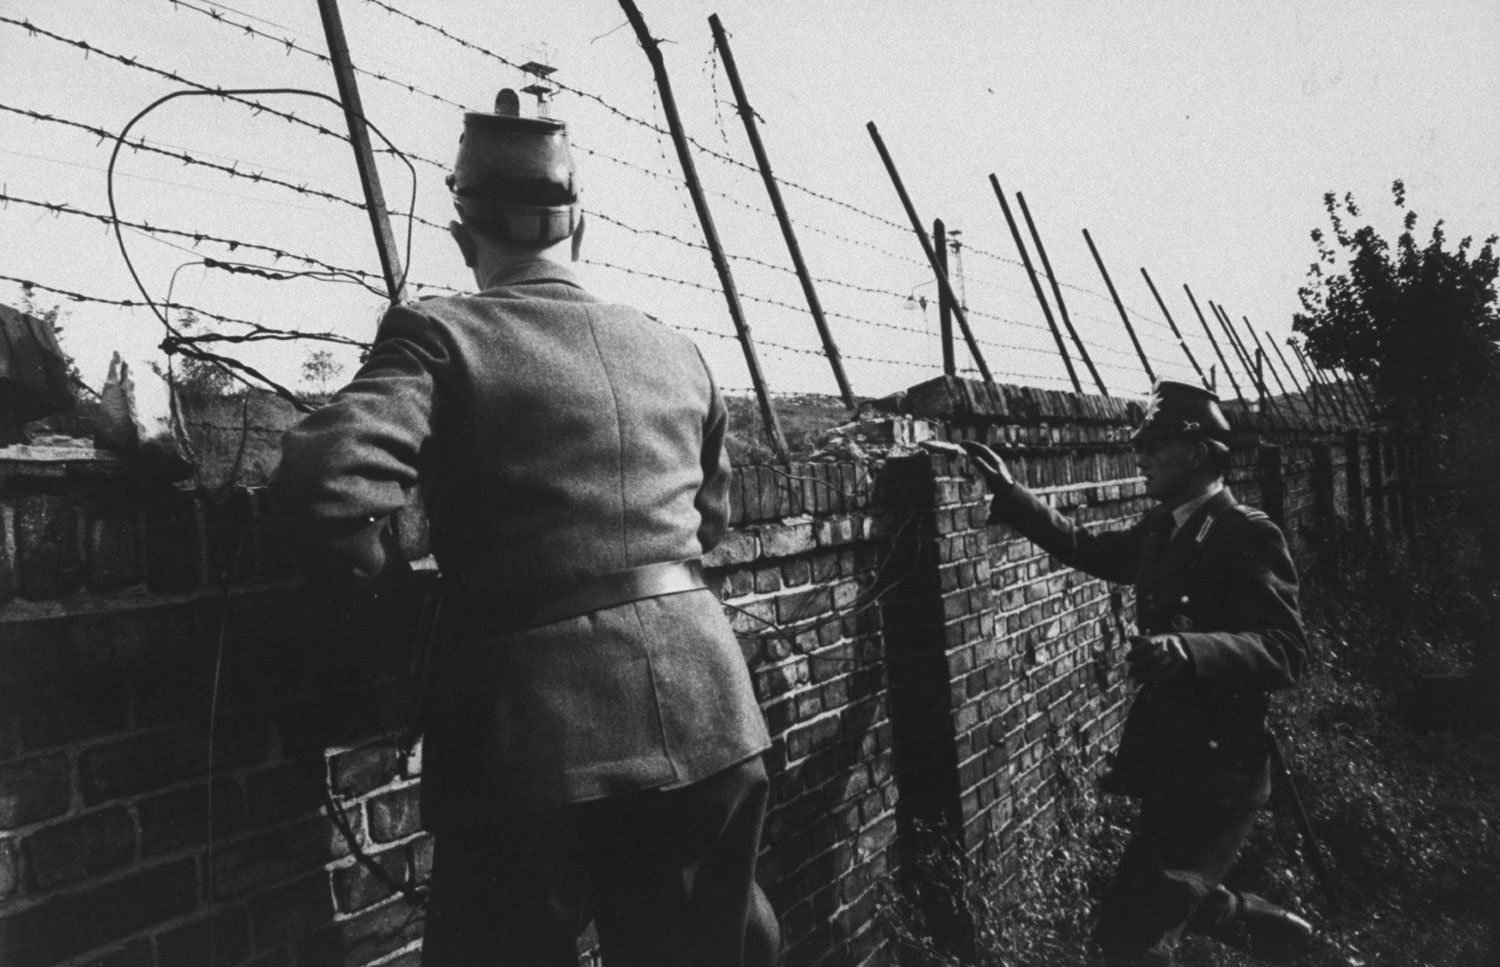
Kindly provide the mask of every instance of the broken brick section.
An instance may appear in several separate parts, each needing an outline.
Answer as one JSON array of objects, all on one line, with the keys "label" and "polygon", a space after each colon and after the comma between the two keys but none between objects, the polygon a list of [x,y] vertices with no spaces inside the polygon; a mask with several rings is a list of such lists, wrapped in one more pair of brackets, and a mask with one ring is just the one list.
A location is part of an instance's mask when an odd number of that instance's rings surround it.
[{"label": "broken brick section", "polygon": [[[190,492],[142,479],[127,468],[7,461],[0,450],[0,964],[415,964],[421,925],[406,901],[354,857],[356,846],[397,881],[426,877],[433,855],[417,809],[420,761],[397,748],[412,692],[406,664],[416,615],[411,601],[346,602],[313,595],[292,572],[289,529],[260,492]],[[782,920],[787,967],[860,967],[893,961],[877,919],[881,888],[935,840],[960,843],[969,857],[1013,864],[1015,839],[1026,829],[1047,830],[1068,781],[1088,781],[1113,744],[1129,693],[1118,664],[1130,594],[1067,570],[988,516],[984,486],[960,463],[911,448],[912,438],[982,439],[997,446],[1027,483],[1082,521],[1122,526],[1147,506],[1127,445],[1133,407],[1115,400],[940,378],[893,400],[888,447],[869,459],[736,468],[730,532],[705,563],[737,634],[774,739],[762,879]],[[1408,532],[1394,441],[1368,428],[1258,424],[1251,414],[1231,412],[1238,434],[1230,486],[1280,517],[1304,566],[1318,567],[1341,522],[1395,538]],[[425,553],[421,509],[413,505],[400,530],[412,556]],[[956,951],[965,945],[963,917],[934,912]]]}]

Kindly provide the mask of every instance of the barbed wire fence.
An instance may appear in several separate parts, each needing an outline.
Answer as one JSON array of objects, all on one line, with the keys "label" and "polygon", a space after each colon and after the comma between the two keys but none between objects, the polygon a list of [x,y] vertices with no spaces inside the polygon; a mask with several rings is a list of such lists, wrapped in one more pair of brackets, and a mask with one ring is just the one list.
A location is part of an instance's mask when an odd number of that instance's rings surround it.
[{"label": "barbed wire fence", "polygon": [[[112,48],[106,36],[0,14],[4,43],[47,45],[104,89],[127,78],[149,81],[161,95],[188,89],[215,103],[215,117],[194,145],[171,145],[150,136],[151,123],[117,143],[121,129],[86,98],[50,107],[24,88],[0,94],[0,120],[43,128],[69,145],[65,156],[19,153],[57,169],[83,170],[101,181],[112,150],[133,161],[114,178],[141,180],[147,200],[111,212],[95,190],[76,190],[77,178],[0,185],[0,211],[35,213],[27,230],[57,236],[74,249],[98,248],[98,229],[118,233],[162,264],[188,262],[216,281],[201,286],[215,304],[140,297],[101,272],[90,286],[59,270],[0,264],[0,280],[67,301],[111,307],[132,318],[154,301],[166,312],[190,312],[207,327],[190,336],[168,333],[166,349],[221,364],[246,383],[296,398],[268,345],[328,345],[353,354],[368,342],[384,291],[380,272],[368,267],[368,224],[348,157],[349,139],[322,110],[286,99],[237,94],[208,75],[212,62],[182,66]],[[709,347],[722,343],[714,369],[727,392],[748,390],[731,348],[740,339],[723,311],[722,291],[660,117],[634,113],[606,96],[551,77],[555,113],[568,119],[585,176],[589,237],[583,261],[599,282]],[[794,179],[780,177],[789,213],[850,384],[859,397],[877,397],[941,373],[937,289],[919,243],[893,203],[882,211]],[[715,115],[687,137],[726,241],[726,252],[774,393],[835,393],[834,380],[760,178],[718,80],[724,67],[708,40],[697,78],[677,67],[678,84],[699,82],[712,88]],[[377,90],[390,113],[369,113],[393,142],[378,153],[408,162],[421,186],[390,218],[413,237],[416,256],[406,265],[408,290],[417,297],[462,292],[466,284],[429,252],[445,251],[447,202],[438,187],[450,164],[412,146],[425,143],[400,112],[441,110],[451,142],[465,97],[411,74],[414,65],[362,66],[354,67],[369,100]],[[1071,391],[1071,381],[1018,258],[999,252],[1002,242],[975,239],[972,232],[952,244],[963,268],[955,281],[979,346],[998,381]],[[209,0],[157,0],[164,30],[204,40],[177,49],[219,49],[302,62],[329,88],[330,60],[319,37]],[[1073,322],[1111,394],[1138,397],[1147,386],[1143,359],[1121,345],[1122,320],[1111,297],[1093,282],[1058,278]],[[381,14],[410,46],[525,79],[525,55],[496,50],[395,0],[356,0]],[[1123,308],[1156,375],[1197,380],[1179,339],[1157,309],[1127,304]],[[282,122],[278,153],[225,153],[221,128]],[[151,191],[180,194],[187,188],[232,199],[182,215],[182,204],[152,206]],[[1200,360],[1216,359],[1208,333],[1184,318],[1181,339]],[[329,149],[342,153],[310,174],[277,164]],[[1230,354],[1225,361],[1242,385],[1257,386],[1256,376]],[[959,342],[957,375],[978,378],[978,368]],[[644,56],[636,83],[655,92]],[[134,170],[144,158],[156,162],[157,178]],[[327,239],[364,241],[357,253]]]}]

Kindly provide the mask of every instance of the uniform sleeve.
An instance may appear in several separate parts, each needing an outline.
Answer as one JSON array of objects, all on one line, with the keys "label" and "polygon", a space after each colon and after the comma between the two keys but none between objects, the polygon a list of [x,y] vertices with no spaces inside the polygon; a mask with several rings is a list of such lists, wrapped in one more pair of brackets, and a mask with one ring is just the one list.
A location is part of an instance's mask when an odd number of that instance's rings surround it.
[{"label": "uniform sleeve", "polygon": [[989,520],[1005,522],[1067,565],[1112,582],[1129,583],[1135,579],[1142,541],[1142,525],[1138,523],[1129,529],[1095,533],[1065,517],[1044,503],[1022,485],[1014,483],[1009,490],[995,493]]},{"label": "uniform sleeve", "polygon": [[1222,682],[1231,687],[1243,687],[1269,691],[1288,687],[1298,680],[1305,664],[1308,646],[1299,611],[1297,574],[1280,529],[1269,518],[1250,519],[1231,563],[1231,584],[1226,602],[1232,630],[1213,632],[1185,632],[1180,635],[1191,657],[1197,678]]},{"label": "uniform sleeve", "polygon": [[728,425],[727,409],[705,361],[704,368],[708,376],[711,396],[709,412],[705,415],[701,461],[703,480],[694,502],[701,519],[697,536],[704,552],[709,551],[721,541],[727,527],[729,512],[729,491],[731,468],[726,444]]},{"label": "uniform sleeve", "polygon": [[436,389],[454,357],[440,325],[411,308],[396,305],[385,314],[370,354],[351,383],[284,435],[282,459],[274,483],[309,530],[307,537],[338,562],[362,570],[368,555],[381,553],[371,546],[385,518],[404,504],[404,492],[417,482],[422,448],[431,434],[437,403]]}]

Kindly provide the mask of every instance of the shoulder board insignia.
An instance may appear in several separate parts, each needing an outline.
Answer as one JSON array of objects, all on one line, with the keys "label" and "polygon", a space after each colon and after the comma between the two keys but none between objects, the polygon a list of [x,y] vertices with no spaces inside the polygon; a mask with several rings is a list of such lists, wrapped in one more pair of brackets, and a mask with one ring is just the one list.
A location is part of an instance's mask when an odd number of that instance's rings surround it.
[{"label": "shoulder board insignia", "polygon": [[1202,544],[1206,539],[1215,523],[1216,519],[1214,516],[1210,515],[1205,518],[1194,539],[1196,544]]}]

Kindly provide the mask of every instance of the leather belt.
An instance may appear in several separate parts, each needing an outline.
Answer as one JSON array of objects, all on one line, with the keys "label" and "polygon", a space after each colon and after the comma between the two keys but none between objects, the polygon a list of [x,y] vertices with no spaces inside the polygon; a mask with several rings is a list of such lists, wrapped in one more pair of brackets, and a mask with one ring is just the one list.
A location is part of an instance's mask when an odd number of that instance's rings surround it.
[{"label": "leather belt", "polygon": [[543,594],[523,602],[470,599],[456,602],[460,623],[471,633],[490,635],[519,631],[614,607],[635,601],[707,588],[699,559],[651,564],[589,578],[563,588],[552,594]]}]

